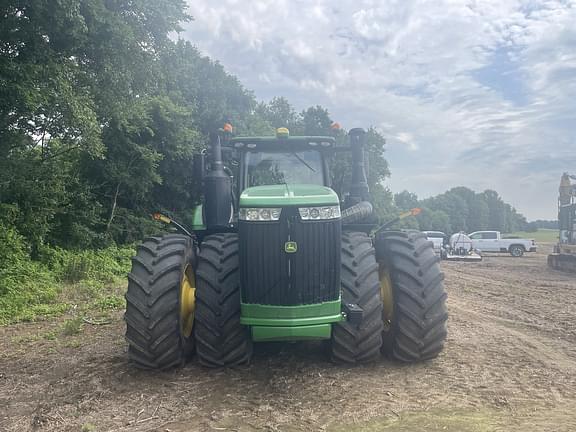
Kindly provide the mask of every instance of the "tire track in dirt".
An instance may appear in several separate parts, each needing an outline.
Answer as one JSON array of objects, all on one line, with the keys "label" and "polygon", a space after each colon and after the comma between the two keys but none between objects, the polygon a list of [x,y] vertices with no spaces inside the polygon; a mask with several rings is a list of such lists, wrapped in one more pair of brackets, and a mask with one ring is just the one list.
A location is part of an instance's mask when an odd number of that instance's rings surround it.
[{"label": "tire track in dirt", "polygon": [[512,320],[500,318],[492,315],[473,310],[466,306],[466,302],[459,299],[451,298],[450,305],[451,310],[457,310],[460,317],[467,316],[474,322],[485,330],[485,335],[501,335],[506,332],[510,336],[505,338],[511,343],[506,350],[518,350],[523,352],[530,357],[536,362],[540,362],[546,367],[552,367],[564,371],[576,373],[576,358],[568,355],[563,352],[564,347],[559,347],[558,343],[548,338],[542,338],[533,334],[529,335],[510,326],[519,326],[520,325]]},{"label": "tire track in dirt", "polygon": [[517,326],[525,326],[531,328],[532,332],[543,333],[554,339],[561,339],[568,342],[567,346],[576,346],[576,327],[575,323],[576,311],[575,291],[576,278],[572,275],[559,272],[546,268],[546,254],[539,254],[530,257],[515,259],[506,259],[502,257],[487,257],[483,262],[476,265],[453,265],[456,263],[445,263],[444,268],[447,274],[447,282],[451,296],[455,295],[474,307],[492,316],[509,320]]}]

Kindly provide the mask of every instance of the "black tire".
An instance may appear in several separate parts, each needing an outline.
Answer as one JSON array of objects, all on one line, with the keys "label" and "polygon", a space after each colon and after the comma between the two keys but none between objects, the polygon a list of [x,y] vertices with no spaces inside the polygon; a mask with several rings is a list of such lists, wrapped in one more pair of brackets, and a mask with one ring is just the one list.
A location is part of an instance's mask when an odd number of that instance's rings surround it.
[{"label": "black tire", "polygon": [[126,295],[126,311],[124,316],[127,325],[126,334],[129,358],[137,367],[147,369],[166,369],[177,366],[181,366],[192,356],[194,347],[194,338],[182,335],[180,321],[180,292],[182,279],[186,268],[194,265],[194,248],[192,238],[177,234],[147,238],[137,249],[137,254],[132,260],[132,269],[128,276],[128,289]]},{"label": "black tire", "polygon": [[382,344],[382,332],[383,328],[382,315],[382,304],[380,293],[378,275],[378,266],[376,262],[375,253],[371,240],[365,233],[355,232],[346,232],[342,234],[341,251],[341,272],[342,302],[356,304],[363,309],[363,317],[361,323],[353,324],[347,320],[334,324],[332,328],[331,349],[331,356],[334,361],[346,363],[364,363],[376,360],[380,357],[380,351]]},{"label": "black tire", "polygon": [[442,248],[440,252],[440,259],[443,260],[447,259],[447,254],[448,256],[447,250],[444,248]]},{"label": "black tire", "polygon": [[524,254],[525,250],[523,246],[521,245],[511,245],[509,248],[509,252],[511,256],[516,257],[522,257]]},{"label": "black tire", "polygon": [[383,353],[393,359],[405,362],[414,362],[428,360],[436,357],[443,349],[447,333],[447,325],[446,292],[443,285],[444,276],[438,264],[439,260],[435,254],[432,246],[424,234],[415,232],[382,232],[375,241],[378,252],[378,260],[384,271],[388,272],[391,281],[393,302],[393,315],[383,334]]},{"label": "black tire", "polygon": [[196,277],[197,282],[195,335],[198,359],[203,366],[214,367],[231,366],[249,363],[252,355],[252,342],[248,328],[240,324],[240,307],[241,303],[240,292],[238,248],[238,235],[233,233],[225,233],[206,236],[200,247]]}]

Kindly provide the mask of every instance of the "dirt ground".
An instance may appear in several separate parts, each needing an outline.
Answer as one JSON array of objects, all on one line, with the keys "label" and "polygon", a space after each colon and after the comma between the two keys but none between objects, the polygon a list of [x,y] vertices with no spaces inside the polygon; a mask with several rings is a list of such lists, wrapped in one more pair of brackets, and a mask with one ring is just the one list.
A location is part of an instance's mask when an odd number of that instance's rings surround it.
[{"label": "dirt ground", "polygon": [[481,263],[443,263],[449,300],[449,335],[445,351],[438,359],[425,364],[403,365],[384,360],[377,364],[359,367],[333,366],[324,356],[321,344],[310,343],[261,346],[251,366],[239,369],[206,370],[194,362],[182,369],[161,373],[137,371],[127,363],[122,316],[118,312],[110,325],[85,325],[79,335],[67,336],[61,335],[62,320],[23,324],[0,328],[0,431],[317,431],[533,431],[576,431],[576,277],[546,268],[546,255],[552,247],[544,245],[539,253],[515,259],[505,255],[488,257]]}]

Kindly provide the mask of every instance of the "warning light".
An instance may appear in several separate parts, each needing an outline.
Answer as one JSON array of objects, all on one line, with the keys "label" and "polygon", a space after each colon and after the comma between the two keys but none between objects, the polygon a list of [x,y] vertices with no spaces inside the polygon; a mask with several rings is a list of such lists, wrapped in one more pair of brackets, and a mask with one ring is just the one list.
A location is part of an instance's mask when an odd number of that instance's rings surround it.
[{"label": "warning light", "polygon": [[279,127],[281,128],[277,128],[276,133],[277,138],[288,138],[289,136],[289,132],[288,128],[284,127]]},{"label": "warning light", "polygon": [[152,216],[154,220],[159,221],[164,223],[169,224],[172,222],[170,218],[160,213],[154,213]]},{"label": "warning light", "polygon": [[403,219],[410,216],[416,216],[421,213],[422,209],[420,208],[413,208],[409,210],[402,213],[398,216],[398,219]]}]

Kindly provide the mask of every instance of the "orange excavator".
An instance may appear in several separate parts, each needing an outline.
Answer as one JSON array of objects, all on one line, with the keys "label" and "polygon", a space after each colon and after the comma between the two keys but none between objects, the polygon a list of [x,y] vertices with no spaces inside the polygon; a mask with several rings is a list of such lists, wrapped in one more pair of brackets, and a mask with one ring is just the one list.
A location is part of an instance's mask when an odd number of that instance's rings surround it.
[{"label": "orange excavator", "polygon": [[554,269],[563,271],[576,273],[576,181],[576,176],[564,173],[561,178],[558,205],[559,241],[554,248],[554,253],[548,256],[548,266]]}]

